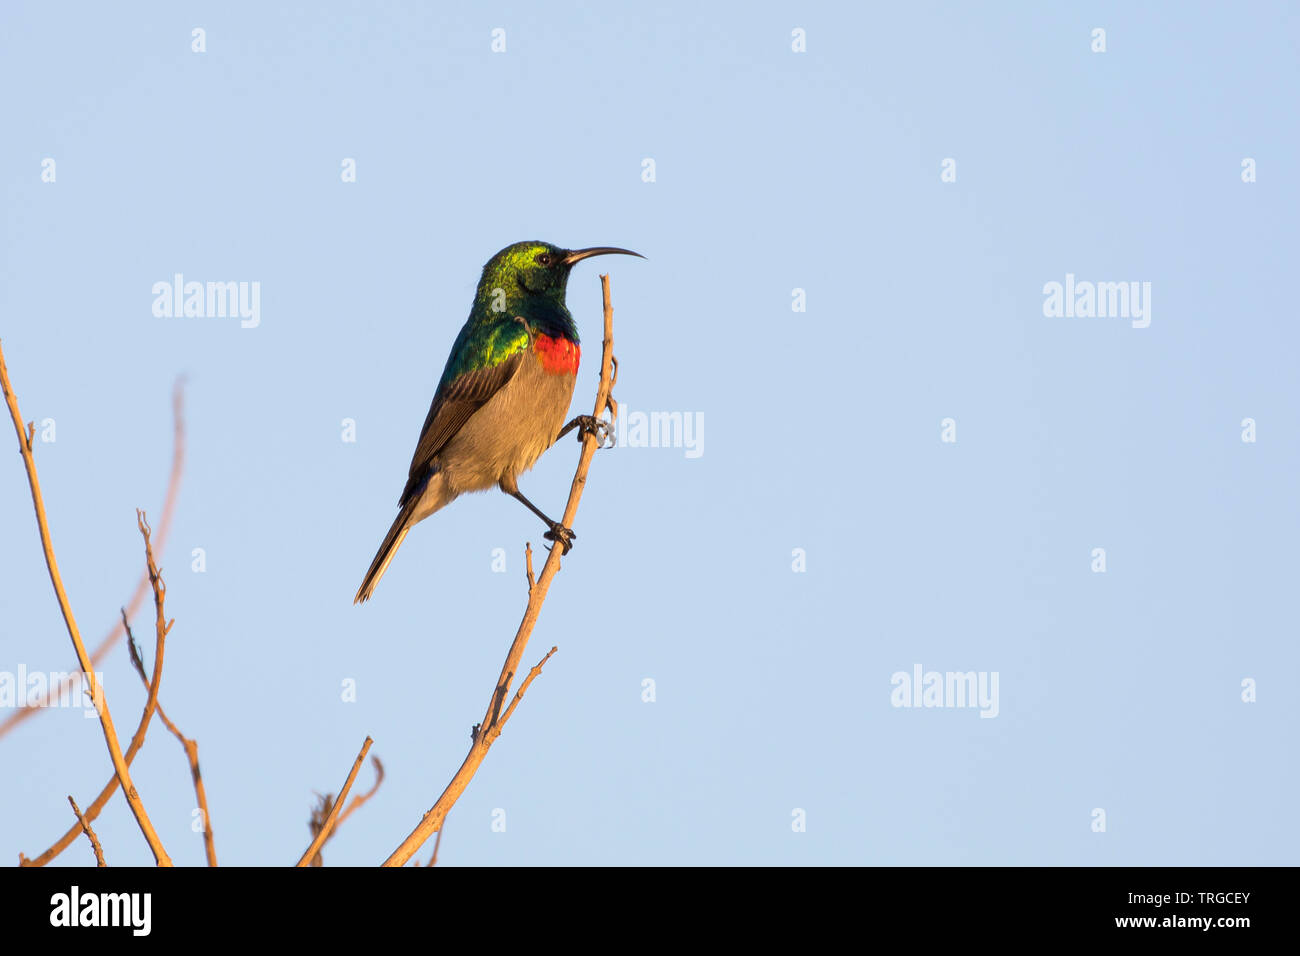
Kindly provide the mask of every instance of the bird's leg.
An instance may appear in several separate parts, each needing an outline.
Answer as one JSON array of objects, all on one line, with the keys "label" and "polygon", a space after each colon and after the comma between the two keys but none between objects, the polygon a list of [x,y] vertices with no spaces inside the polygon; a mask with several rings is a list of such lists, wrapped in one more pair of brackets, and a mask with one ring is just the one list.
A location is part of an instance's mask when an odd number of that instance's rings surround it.
[{"label": "bird's leg", "polygon": [[535,506],[517,489],[507,492],[522,503],[545,523],[551,529],[543,536],[548,540],[559,543],[562,547],[562,554],[567,554],[571,548],[576,535],[572,530],[551,519]]},{"label": "bird's leg", "polygon": [[589,415],[579,415],[566,424],[556,437],[556,442],[575,428],[579,429],[578,441],[582,441],[583,435],[590,434],[597,438],[598,447],[613,447],[614,439],[614,434],[610,427],[610,423],[602,419]]}]

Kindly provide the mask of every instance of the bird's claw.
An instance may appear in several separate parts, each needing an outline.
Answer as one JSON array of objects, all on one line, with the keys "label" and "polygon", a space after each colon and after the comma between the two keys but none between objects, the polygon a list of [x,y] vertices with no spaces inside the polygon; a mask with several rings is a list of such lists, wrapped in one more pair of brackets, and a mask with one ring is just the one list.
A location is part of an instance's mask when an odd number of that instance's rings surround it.
[{"label": "bird's claw", "polygon": [[570,529],[558,523],[552,525],[550,530],[544,534],[544,538],[551,541],[559,544],[562,548],[562,554],[567,554],[571,549],[576,538],[576,534]]},{"label": "bird's claw", "polygon": [[615,437],[609,421],[589,415],[576,416],[574,422],[578,431],[577,439],[580,444],[588,433],[597,439],[598,448],[614,447]]}]

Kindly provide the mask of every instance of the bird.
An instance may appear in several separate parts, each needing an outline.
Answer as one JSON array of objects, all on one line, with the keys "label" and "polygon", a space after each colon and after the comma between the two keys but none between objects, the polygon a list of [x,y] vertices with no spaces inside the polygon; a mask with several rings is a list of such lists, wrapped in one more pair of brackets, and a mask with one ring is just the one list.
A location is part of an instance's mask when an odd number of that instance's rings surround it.
[{"label": "bird", "polygon": [[520,492],[517,481],[551,445],[575,428],[600,435],[606,424],[593,416],[579,416],[562,426],[572,398],[581,355],[578,328],[565,303],[567,281],[574,265],[591,257],[613,254],[645,257],[624,248],[601,246],[570,250],[540,241],[515,242],[496,253],[484,266],[469,316],[455,340],[418,439],[396,517],[383,540],[354,598],[354,605],[368,601],[411,528],[465,493],[496,487],[520,501],[547,525],[546,537],[568,553],[577,535],[549,517]]}]

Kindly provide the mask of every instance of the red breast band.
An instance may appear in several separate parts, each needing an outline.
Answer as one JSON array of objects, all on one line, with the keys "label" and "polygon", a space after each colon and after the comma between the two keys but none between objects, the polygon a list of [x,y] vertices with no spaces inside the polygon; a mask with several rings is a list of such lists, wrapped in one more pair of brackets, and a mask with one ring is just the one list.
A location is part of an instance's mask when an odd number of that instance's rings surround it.
[{"label": "red breast band", "polygon": [[555,338],[542,334],[535,334],[533,340],[533,348],[542,363],[544,371],[553,374],[576,374],[579,368],[580,356],[580,345],[562,337]]}]

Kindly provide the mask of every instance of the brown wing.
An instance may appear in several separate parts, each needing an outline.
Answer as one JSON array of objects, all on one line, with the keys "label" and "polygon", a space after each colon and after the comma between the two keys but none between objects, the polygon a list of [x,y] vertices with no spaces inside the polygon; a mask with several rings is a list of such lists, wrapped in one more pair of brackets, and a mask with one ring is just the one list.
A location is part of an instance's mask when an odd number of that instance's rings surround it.
[{"label": "brown wing", "polygon": [[491,399],[515,374],[523,358],[523,353],[515,353],[498,365],[462,374],[435,395],[425,422],[411,463],[408,480],[398,504],[404,505],[417,489],[421,489],[428,475],[430,463],[453,436],[460,430],[473,414]]}]

